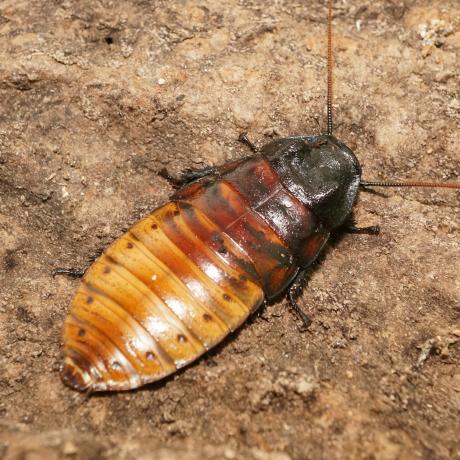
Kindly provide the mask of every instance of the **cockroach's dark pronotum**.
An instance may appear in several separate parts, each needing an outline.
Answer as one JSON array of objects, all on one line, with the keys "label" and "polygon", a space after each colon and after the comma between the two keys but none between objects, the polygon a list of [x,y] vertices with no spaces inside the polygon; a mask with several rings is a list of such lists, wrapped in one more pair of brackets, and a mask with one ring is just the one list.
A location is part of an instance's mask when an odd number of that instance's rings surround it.
[{"label": "cockroach's dark pronotum", "polygon": [[[139,222],[112,244],[84,275],[64,326],[64,361],[61,373],[64,382],[72,388],[82,391],[128,390],[160,379],[195,360],[233,331],[264,301],[287,291],[290,301],[306,324],[309,320],[296,305],[295,296],[306,269],[316,258],[332,232],[342,226],[351,213],[360,187],[377,186],[415,186],[460,188],[460,184],[439,184],[416,182],[371,182],[362,180],[359,161],[351,150],[332,135],[332,72],[331,1],[329,1],[328,36],[328,129],[325,135],[305,135],[280,139],[268,144],[250,158],[188,174],[184,184],[167,203]],[[350,227],[352,231],[378,232],[376,227],[360,228]]]}]

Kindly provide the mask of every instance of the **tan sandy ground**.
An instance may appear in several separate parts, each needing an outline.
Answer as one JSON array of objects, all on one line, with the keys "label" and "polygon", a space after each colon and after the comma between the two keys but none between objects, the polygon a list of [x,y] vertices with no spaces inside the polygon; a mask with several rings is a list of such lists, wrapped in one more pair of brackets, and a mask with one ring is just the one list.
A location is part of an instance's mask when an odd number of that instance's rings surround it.
[{"label": "tan sandy ground", "polygon": [[[0,459],[235,459],[266,460],[341,459],[460,459],[460,378],[459,193],[454,191],[388,190],[381,194],[362,194],[356,211],[360,225],[382,224],[380,237],[347,235],[336,239],[314,270],[301,300],[314,322],[306,333],[283,300],[265,309],[211,355],[216,365],[205,359],[168,380],[136,392],[85,398],[63,386],[58,375],[62,323],[78,281],[49,275],[54,267],[86,267],[90,259],[134,222],[168,199],[172,187],[156,173],[165,166],[176,175],[185,168],[216,164],[248,154],[235,139],[245,129],[260,146],[272,136],[317,132],[324,127],[325,72],[324,41],[326,11],[323,2],[284,0],[121,1],[101,0],[4,0],[0,8]],[[336,1],[337,135],[359,154],[367,178],[419,178],[458,181],[460,158],[460,97],[459,93],[460,5],[457,0]]]}]

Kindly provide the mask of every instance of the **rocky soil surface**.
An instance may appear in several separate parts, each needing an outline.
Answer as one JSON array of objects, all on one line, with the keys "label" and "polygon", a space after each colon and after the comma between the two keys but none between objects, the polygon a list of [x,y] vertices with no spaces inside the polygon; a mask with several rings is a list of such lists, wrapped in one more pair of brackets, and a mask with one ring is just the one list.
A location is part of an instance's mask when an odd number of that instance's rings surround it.
[{"label": "rocky soil surface", "polygon": [[[174,189],[157,173],[165,166],[173,174],[246,156],[249,151],[236,140],[243,130],[260,146],[277,136],[322,132],[325,128],[325,52],[326,10],[324,1],[265,0],[132,0],[3,0],[0,9],[0,459],[273,460],[331,459],[460,459],[460,295],[459,192],[444,190],[390,190],[361,194],[355,213],[360,225],[382,225],[381,236],[337,235],[314,268],[300,302],[314,322],[306,332],[283,299],[264,308],[207,357],[171,378],[134,392],[85,397],[66,388],[59,379],[61,328],[79,280],[50,275],[56,267],[86,268],[92,258],[136,221],[167,200]],[[460,95],[459,91],[460,5],[457,0],[344,0],[335,2],[336,98],[336,133],[360,158],[366,179],[460,180]]]}]

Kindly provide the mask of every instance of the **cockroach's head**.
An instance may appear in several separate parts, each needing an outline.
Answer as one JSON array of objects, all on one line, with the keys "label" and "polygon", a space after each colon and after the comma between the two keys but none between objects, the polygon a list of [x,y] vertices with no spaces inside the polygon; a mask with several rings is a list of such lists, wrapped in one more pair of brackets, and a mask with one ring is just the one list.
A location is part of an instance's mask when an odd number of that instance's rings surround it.
[{"label": "cockroach's head", "polygon": [[350,214],[356,199],[361,178],[361,168],[358,160],[354,154],[349,148],[332,136],[326,135],[282,139],[268,144],[262,151],[279,175],[284,185],[319,218],[324,225],[331,230],[340,226]]}]

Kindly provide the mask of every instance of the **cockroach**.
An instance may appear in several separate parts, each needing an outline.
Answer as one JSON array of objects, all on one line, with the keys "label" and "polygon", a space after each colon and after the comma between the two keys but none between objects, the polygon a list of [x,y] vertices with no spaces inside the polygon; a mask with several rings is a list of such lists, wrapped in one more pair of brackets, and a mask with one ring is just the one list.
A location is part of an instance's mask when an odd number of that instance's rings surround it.
[{"label": "cockroach", "polygon": [[[133,226],[104,251],[83,276],[64,327],[64,360],[60,373],[65,384],[78,391],[130,390],[161,379],[192,362],[235,330],[265,301],[287,292],[289,301],[307,327],[310,321],[296,303],[307,268],[313,263],[333,232],[344,226],[351,215],[360,188],[375,186],[398,187],[441,187],[460,189],[459,183],[397,182],[363,181],[360,163],[352,151],[333,136],[332,0],[328,0],[327,133],[319,135],[302,135],[274,140],[250,157],[214,167],[188,172],[170,201]],[[379,227],[349,227],[348,231],[376,234]]]}]

